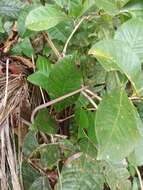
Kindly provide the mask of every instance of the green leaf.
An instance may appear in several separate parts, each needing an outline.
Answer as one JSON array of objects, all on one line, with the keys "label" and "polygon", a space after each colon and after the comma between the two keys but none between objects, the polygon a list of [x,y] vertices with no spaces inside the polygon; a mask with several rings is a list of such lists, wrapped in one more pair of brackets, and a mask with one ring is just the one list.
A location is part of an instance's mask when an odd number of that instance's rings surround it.
[{"label": "green leaf", "polygon": [[143,59],[143,20],[139,20],[138,18],[133,18],[121,25],[117,31],[115,35],[115,39],[123,41],[129,45],[129,46],[133,51],[135,53],[139,56],[142,61]]},{"label": "green leaf", "polygon": [[137,112],[136,113],[136,118],[138,122],[138,128],[140,136],[140,137],[135,147],[133,152],[129,155],[128,159],[131,164],[136,167],[138,166],[142,166],[143,164],[143,155],[142,157],[143,153],[143,124]]},{"label": "green leaf", "polygon": [[20,46],[22,53],[28,57],[30,57],[31,58],[34,53],[34,50],[29,39],[30,38],[27,38],[23,39],[23,40],[20,44]]},{"label": "green leaf", "polygon": [[119,7],[120,8],[126,4],[126,3],[130,1],[128,0],[117,0],[119,1],[115,0],[95,0],[95,3],[98,8],[103,9],[111,14],[114,14],[118,12],[119,11]]},{"label": "green leaf", "polygon": [[91,159],[88,157],[81,157],[77,159],[76,159],[71,162],[65,167],[62,170],[62,174],[61,172],[60,178],[57,185],[56,186],[55,190],[80,190],[78,189],[86,190],[90,190],[88,189],[95,190],[99,190],[103,189],[104,178],[100,172],[100,170],[98,162],[93,159]]},{"label": "green leaf", "polygon": [[30,12],[27,17],[26,19],[26,23],[25,24],[27,28],[31,30],[38,31],[47,30],[55,26],[61,22],[67,19],[67,17],[60,9],[53,5],[47,5],[45,6],[41,6],[31,11]]},{"label": "green leaf", "polygon": [[70,22],[61,22],[61,23],[54,27],[49,29],[48,32],[51,38],[52,39],[60,41],[62,41],[64,44],[68,38],[70,34],[73,29],[73,21],[72,23]]},{"label": "green leaf", "polygon": [[136,118],[135,108],[134,108],[132,104],[129,100],[126,94],[123,89],[119,90],[120,89],[114,89],[111,93],[105,96],[99,106],[96,115],[95,124],[95,128],[98,144],[98,159],[101,160],[108,160],[117,161],[122,160],[132,152],[136,145],[139,139],[138,122]]},{"label": "green leaf", "polygon": [[24,4],[25,3],[23,3],[19,0],[11,0],[13,1],[9,0],[2,0],[0,3],[0,14],[6,16],[10,17],[15,18],[17,17],[21,9],[23,8]]},{"label": "green leaf", "polygon": [[79,139],[82,138],[89,136],[90,138],[92,135],[92,128],[94,125],[94,121],[95,113],[82,108],[83,107],[81,107],[77,109],[75,113],[76,124],[78,125],[78,137]]},{"label": "green leaf", "polygon": [[120,190],[127,189],[125,190],[130,190],[130,185],[131,185],[129,180],[128,179],[130,175],[128,170],[127,168],[127,164],[126,160],[121,161],[116,163],[112,162],[105,162],[101,163],[102,168],[104,168],[103,171],[103,175],[105,176],[106,182],[107,182],[109,187],[113,190],[122,189]]},{"label": "green leaf", "polygon": [[18,32],[21,37],[25,37],[28,36],[34,32],[32,31],[30,31],[26,29],[25,22],[27,15],[31,10],[35,8],[35,6],[31,5],[27,5],[29,6],[25,6],[24,9],[21,10],[19,14],[17,22],[17,26]]},{"label": "green leaf", "polygon": [[121,9],[121,11],[131,13],[132,16],[134,17],[138,17],[143,18],[143,13],[142,15],[143,9],[143,1],[141,0],[130,0],[128,4],[124,7]]},{"label": "green leaf", "polygon": [[2,17],[0,17],[0,33],[4,33],[3,23],[2,22]]},{"label": "green leaf", "polygon": [[57,133],[58,128],[56,127],[56,123],[54,119],[50,115],[47,109],[42,109],[44,110],[39,111],[36,117],[34,122],[34,126],[39,130],[45,133],[49,134],[53,134]]},{"label": "green leaf", "polygon": [[91,54],[96,57],[102,66],[108,71],[112,71],[117,70],[126,75],[127,78],[129,79],[133,86],[137,94],[142,95],[143,93],[143,84],[141,68],[141,63],[138,57],[130,48],[125,42],[117,40],[104,40],[102,41],[101,41],[96,44],[90,49],[89,54]]},{"label": "green leaf", "polygon": [[69,15],[75,17],[79,17],[77,16],[81,15],[83,6],[82,5],[82,1],[80,0],[72,0],[70,1],[69,2]]},{"label": "green leaf", "polygon": [[47,58],[40,56],[39,56],[37,61],[36,64],[38,71],[37,71],[29,76],[28,77],[28,81],[29,81],[34,84],[39,86],[46,90],[48,90],[48,80],[49,74],[51,70],[52,66],[52,62],[51,64],[50,62]]},{"label": "green leaf", "polygon": [[55,165],[56,167],[60,159],[60,152],[59,145],[54,144],[50,144],[48,145],[47,146],[47,147],[41,149],[40,151],[41,157],[41,161],[44,166],[45,167],[51,170],[52,170],[52,169]]},{"label": "green leaf", "polygon": [[[72,57],[67,57],[63,59],[60,62],[54,66],[50,73],[48,80],[48,92],[51,98],[52,99],[53,99],[57,98],[66,94],[74,91],[80,88],[81,84],[81,74],[77,67],[76,67],[74,58]],[[66,99],[62,102],[57,104],[56,105],[57,110],[59,111],[74,103],[77,99],[78,96],[73,96]]]},{"label": "green leaf", "polygon": [[30,165],[27,161],[23,161],[22,164],[22,169],[21,167],[22,171],[22,178],[24,186],[25,189],[29,189],[29,188],[34,181],[38,178],[40,177],[40,173]]},{"label": "green leaf", "polygon": [[50,184],[48,177],[40,177],[36,179],[32,184],[28,190],[52,190]]},{"label": "green leaf", "polygon": [[89,139],[86,137],[84,138],[82,138],[79,142],[80,149],[81,151],[82,152],[87,155],[93,158],[96,158],[97,154],[97,148],[95,144]]},{"label": "green leaf", "polygon": [[37,139],[36,140],[36,135],[34,131],[29,131],[24,140],[23,151],[23,152],[26,157],[30,155],[39,145]]}]

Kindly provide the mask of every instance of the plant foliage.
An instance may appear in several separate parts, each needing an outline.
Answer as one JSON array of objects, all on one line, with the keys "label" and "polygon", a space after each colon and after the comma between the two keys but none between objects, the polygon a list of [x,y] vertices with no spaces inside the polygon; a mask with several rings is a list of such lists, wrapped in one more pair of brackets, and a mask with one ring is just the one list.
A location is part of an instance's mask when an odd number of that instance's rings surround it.
[{"label": "plant foliage", "polygon": [[[28,84],[27,92],[28,96],[27,100],[30,104],[30,113],[26,118],[26,134],[23,138],[23,142],[19,141],[15,143],[15,152],[17,157],[22,154],[20,167],[22,174],[18,174],[21,185],[27,190],[38,190],[42,189],[47,190],[105,190],[109,189],[114,190],[133,190],[140,189],[142,184],[140,179],[142,170],[137,168],[143,165],[143,48],[143,0],[137,0],[33,0],[22,1],[18,0],[7,0],[0,2],[0,38],[2,55],[17,59],[22,59],[28,67],[26,71],[29,73],[23,76]],[[10,66],[12,76],[17,76],[17,68]],[[14,140],[21,138],[20,134],[15,134]],[[1,67],[2,58],[0,65],[0,78],[1,72],[5,72]],[[28,111],[24,111],[24,115],[28,114]],[[19,117],[23,119],[22,113]]]}]

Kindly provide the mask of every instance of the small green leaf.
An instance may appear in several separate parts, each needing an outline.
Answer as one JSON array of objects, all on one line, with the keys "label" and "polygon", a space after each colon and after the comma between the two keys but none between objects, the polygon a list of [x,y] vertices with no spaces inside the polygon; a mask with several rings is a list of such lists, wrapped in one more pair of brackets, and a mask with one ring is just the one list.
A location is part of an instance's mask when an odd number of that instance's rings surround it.
[{"label": "small green leaf", "polygon": [[57,133],[58,128],[56,127],[56,123],[54,119],[50,115],[47,109],[42,109],[44,110],[39,111],[34,122],[34,126],[39,130],[45,133],[49,134],[53,134]]},{"label": "small green leaf", "polygon": [[99,106],[96,114],[95,125],[95,129],[97,138],[98,146],[98,159],[105,160],[117,161],[122,160],[132,152],[136,145],[138,141],[140,136],[139,135],[138,126],[139,124],[136,118],[135,108],[134,108],[132,104],[129,100],[126,94],[123,89],[119,90],[120,89],[114,89],[111,93],[105,96]]},{"label": "small green leaf", "polygon": [[34,53],[34,50],[29,39],[30,38],[27,38],[23,39],[23,40],[20,44],[20,46],[22,53],[28,57],[30,57],[31,58]]},{"label": "small green leaf", "polygon": [[38,31],[47,30],[55,26],[61,22],[67,19],[67,17],[60,9],[53,5],[47,5],[45,6],[41,6],[31,11],[28,15],[26,19],[26,23],[25,24],[27,28],[31,30]]},{"label": "small green leaf", "polygon": [[37,61],[36,64],[38,71],[37,71],[29,76],[28,77],[28,81],[29,81],[34,84],[39,86],[46,90],[48,90],[48,80],[49,74],[51,70],[52,66],[52,63],[48,62],[50,61],[44,57],[40,56],[39,56]]}]

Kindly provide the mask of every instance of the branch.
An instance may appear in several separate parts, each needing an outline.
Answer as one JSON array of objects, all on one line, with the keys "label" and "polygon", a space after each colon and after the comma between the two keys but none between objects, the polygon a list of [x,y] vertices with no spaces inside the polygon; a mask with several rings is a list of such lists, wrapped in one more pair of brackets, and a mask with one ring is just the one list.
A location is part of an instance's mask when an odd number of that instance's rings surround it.
[{"label": "branch", "polygon": [[53,51],[58,59],[62,58],[61,54],[60,53],[57,48],[56,48],[54,44],[47,33],[45,32],[42,33],[49,46],[50,46]]},{"label": "branch", "polygon": [[95,102],[94,102],[90,96],[88,96],[88,94],[86,92],[82,91],[83,96],[85,96],[94,107],[96,110],[98,107]]},{"label": "branch", "polygon": [[136,168],[136,172],[139,180],[140,186],[140,190],[143,190],[143,184],[140,172],[136,166],[135,170]]},{"label": "branch", "polygon": [[85,91],[91,95],[99,101],[103,100],[102,99],[101,97],[94,93],[90,90],[89,89],[85,89]]},{"label": "branch", "polygon": [[67,49],[69,43],[71,39],[81,24],[85,19],[88,19],[88,16],[84,17],[81,18],[81,19],[77,24],[70,35],[66,42],[62,53],[63,57],[65,56]]},{"label": "branch", "polygon": [[31,122],[34,123],[34,119],[37,112],[42,109],[48,107],[61,101],[69,97],[79,93],[86,89],[88,87],[86,86],[85,86],[81,88],[65,95],[57,98],[53,100],[51,100],[51,101],[40,105],[36,107],[33,111],[31,115]]}]

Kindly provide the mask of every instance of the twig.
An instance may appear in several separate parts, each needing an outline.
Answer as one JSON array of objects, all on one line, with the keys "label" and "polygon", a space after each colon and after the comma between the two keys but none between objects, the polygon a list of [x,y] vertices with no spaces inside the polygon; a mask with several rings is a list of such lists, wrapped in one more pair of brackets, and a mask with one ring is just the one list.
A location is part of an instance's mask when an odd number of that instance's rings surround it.
[{"label": "twig", "polygon": [[34,123],[34,119],[37,112],[42,109],[48,107],[61,101],[69,97],[79,93],[83,91],[83,90],[87,88],[87,86],[86,86],[84,87],[83,87],[70,93],[66,94],[63,96],[57,98],[51,101],[44,104],[42,104],[36,107],[33,111],[31,115],[31,122]]},{"label": "twig", "polygon": [[84,16],[86,17],[82,17],[81,19],[77,24],[68,38],[64,46],[63,53],[62,51],[63,58],[65,56],[67,49],[69,43],[71,39],[81,24],[85,19],[88,19],[88,16]]},{"label": "twig", "polygon": [[74,117],[76,115],[73,114],[65,118],[61,119],[57,119],[55,120],[61,123],[69,119]]},{"label": "twig", "polygon": [[7,59],[6,62],[6,82],[5,91],[5,95],[3,101],[3,106],[5,107],[7,102],[8,92],[8,76],[9,78],[8,74],[9,75],[8,71],[9,67],[9,59]]},{"label": "twig", "polygon": [[131,96],[133,97],[129,97],[130,100],[143,100],[143,97]]},{"label": "twig", "polygon": [[5,129],[6,144],[7,150],[7,159],[9,167],[11,174],[11,178],[12,182],[13,190],[21,190],[21,188],[17,173],[16,172],[16,161],[14,157],[12,147],[10,138],[9,133],[9,122],[7,117],[6,121],[6,125],[4,129]]},{"label": "twig", "polygon": [[0,135],[1,143],[1,181],[0,179],[1,183],[1,189],[6,190],[8,189],[7,183],[6,170],[5,165],[6,167],[6,151],[5,142],[5,138],[4,129],[6,122],[4,122],[1,127],[2,127]]},{"label": "twig", "polygon": [[102,98],[94,93],[90,90],[88,89],[86,89],[84,90],[95,98],[100,101],[102,100]]},{"label": "twig", "polygon": [[136,168],[136,173],[137,173],[140,185],[140,189],[143,190],[143,184],[140,172],[136,166],[135,170]]},{"label": "twig", "polygon": [[78,152],[74,154],[67,158],[67,159],[64,164],[66,166],[68,166],[73,160],[77,159],[83,155],[83,153],[82,152]]},{"label": "twig", "polygon": [[56,48],[54,44],[47,33],[45,32],[42,33],[49,46],[50,46],[53,51],[58,59],[62,58],[61,54],[60,53],[57,48]]},{"label": "twig", "polygon": [[94,107],[96,110],[98,107],[95,102],[94,102],[90,96],[88,96],[86,92],[82,91],[81,93],[85,96]]}]

